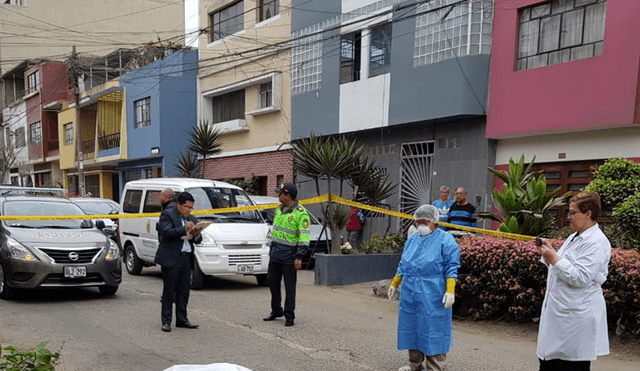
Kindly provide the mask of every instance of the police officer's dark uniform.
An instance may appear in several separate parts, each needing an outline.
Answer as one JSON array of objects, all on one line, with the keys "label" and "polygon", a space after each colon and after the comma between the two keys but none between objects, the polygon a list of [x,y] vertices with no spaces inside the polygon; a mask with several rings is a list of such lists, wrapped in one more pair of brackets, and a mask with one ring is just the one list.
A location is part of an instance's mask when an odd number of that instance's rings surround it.
[{"label": "police officer's dark uniform", "polygon": [[[271,291],[271,313],[263,319],[270,322],[284,315],[286,320],[285,326],[294,326],[295,296],[296,292],[297,270],[301,268],[301,260],[308,250],[310,239],[310,218],[305,208],[296,202],[297,188],[291,183],[285,183],[275,190],[279,195],[281,204],[276,210],[273,223],[273,238],[270,250],[270,258],[268,270],[270,291]],[[281,279],[284,278],[286,296],[285,300],[284,311],[281,302]]]}]

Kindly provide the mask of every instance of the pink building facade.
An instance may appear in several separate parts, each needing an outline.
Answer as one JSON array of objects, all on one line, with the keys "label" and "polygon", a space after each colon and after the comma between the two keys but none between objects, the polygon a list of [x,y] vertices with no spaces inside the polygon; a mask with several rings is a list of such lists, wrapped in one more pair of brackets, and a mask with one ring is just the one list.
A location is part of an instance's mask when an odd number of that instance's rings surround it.
[{"label": "pink building facade", "polygon": [[524,154],[528,162],[535,156],[538,169],[544,170],[551,182],[550,189],[561,188],[561,192],[578,191],[591,180],[590,169],[613,157],[640,159],[640,8],[640,1],[614,0],[504,0],[495,4],[486,137],[497,140],[496,163],[498,169],[507,164],[510,158],[517,160]]}]

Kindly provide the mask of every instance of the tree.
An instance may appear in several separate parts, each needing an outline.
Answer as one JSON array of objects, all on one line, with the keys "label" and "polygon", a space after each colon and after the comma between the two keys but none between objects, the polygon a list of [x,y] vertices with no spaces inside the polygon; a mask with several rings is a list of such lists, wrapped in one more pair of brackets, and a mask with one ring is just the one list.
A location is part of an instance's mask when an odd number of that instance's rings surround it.
[{"label": "tree", "polygon": [[15,137],[15,131],[9,131],[10,137],[0,141],[0,183],[4,182],[5,178],[10,171],[16,164],[17,158],[20,153],[25,147],[19,149],[15,149],[14,142],[11,137]]},{"label": "tree", "polygon": [[509,172],[500,171],[492,168],[487,169],[505,183],[501,193],[496,188],[492,193],[493,203],[498,212],[477,212],[478,217],[489,219],[500,222],[499,230],[503,232],[514,233],[534,236],[538,236],[553,228],[553,218],[548,212],[551,208],[561,205],[570,196],[570,192],[558,197],[559,189],[554,190],[547,194],[546,177],[540,172],[530,171],[535,161],[535,156],[525,169],[525,158],[523,154],[519,161],[515,162],[512,157],[509,161]]},{"label": "tree", "polygon": [[[365,146],[357,143],[354,138],[344,137],[327,137],[321,138],[313,136],[302,140],[295,145],[292,154],[293,167],[295,172],[312,178],[315,184],[317,195],[321,195],[320,182],[324,179],[330,197],[332,193],[332,182],[338,181],[339,196],[342,198],[345,180],[352,187],[355,195],[361,202],[376,205],[395,192],[393,186],[389,185],[387,176],[376,167],[374,161],[369,159],[365,151]],[[330,201],[321,205],[322,214],[331,231],[332,237],[331,254],[341,254],[340,243],[340,233],[346,224],[349,212],[348,208]]]},{"label": "tree", "polygon": [[181,152],[174,166],[179,171],[180,175],[184,177],[195,178],[199,177],[200,171],[200,166],[196,155],[192,154],[192,152],[188,150],[185,154]]},{"label": "tree", "polygon": [[189,133],[190,138],[189,141],[189,150],[197,154],[200,159],[200,174],[203,179],[205,175],[205,163],[207,156],[213,155],[221,152],[221,144],[219,141],[220,133],[219,129],[214,127],[206,120],[200,122],[197,126],[193,127]]},{"label": "tree", "polygon": [[621,158],[609,158],[605,163],[593,171],[594,178],[584,190],[598,193],[604,210],[612,210],[615,218],[614,228],[615,232],[612,237],[624,248],[637,247],[640,243],[640,164]]}]

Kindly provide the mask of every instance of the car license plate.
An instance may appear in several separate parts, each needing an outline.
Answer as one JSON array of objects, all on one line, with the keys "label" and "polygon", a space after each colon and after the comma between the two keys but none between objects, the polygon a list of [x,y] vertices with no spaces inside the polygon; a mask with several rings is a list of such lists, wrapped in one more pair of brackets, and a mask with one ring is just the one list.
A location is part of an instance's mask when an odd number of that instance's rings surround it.
[{"label": "car license plate", "polygon": [[86,266],[65,266],[64,269],[64,277],[69,278],[86,277]]},{"label": "car license plate", "polygon": [[237,265],[237,273],[253,274],[254,270],[254,266],[252,265]]}]

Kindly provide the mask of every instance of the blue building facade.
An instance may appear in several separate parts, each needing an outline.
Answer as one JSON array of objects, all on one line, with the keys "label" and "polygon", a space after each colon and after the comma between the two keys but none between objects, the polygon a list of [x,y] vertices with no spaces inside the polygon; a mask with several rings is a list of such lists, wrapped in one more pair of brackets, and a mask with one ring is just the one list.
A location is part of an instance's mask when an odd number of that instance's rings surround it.
[{"label": "blue building facade", "polygon": [[[449,0],[415,1],[387,0],[327,0],[316,2],[292,0],[292,102],[291,123],[292,140],[315,136],[351,135],[367,145],[369,153],[386,172],[393,183],[398,184],[398,192],[386,201],[392,209],[412,214],[418,206],[438,198],[439,186],[447,184],[452,190],[461,185],[468,190],[468,201],[479,210],[491,210],[492,178],[486,168],[495,164],[495,148],[485,135],[493,2],[486,0],[459,1]],[[302,182],[300,195],[311,196],[316,190]],[[408,224],[399,222],[392,228],[407,229]],[[386,226],[388,221],[379,221]]]},{"label": "blue building facade", "polygon": [[120,178],[120,191],[127,181],[144,178],[180,175],[175,167],[179,154],[187,150],[189,139],[189,133],[193,127],[197,125],[197,87],[198,53],[194,50],[182,49],[138,69],[121,76],[121,86],[125,89],[127,118],[127,161],[121,161],[118,167]]}]

